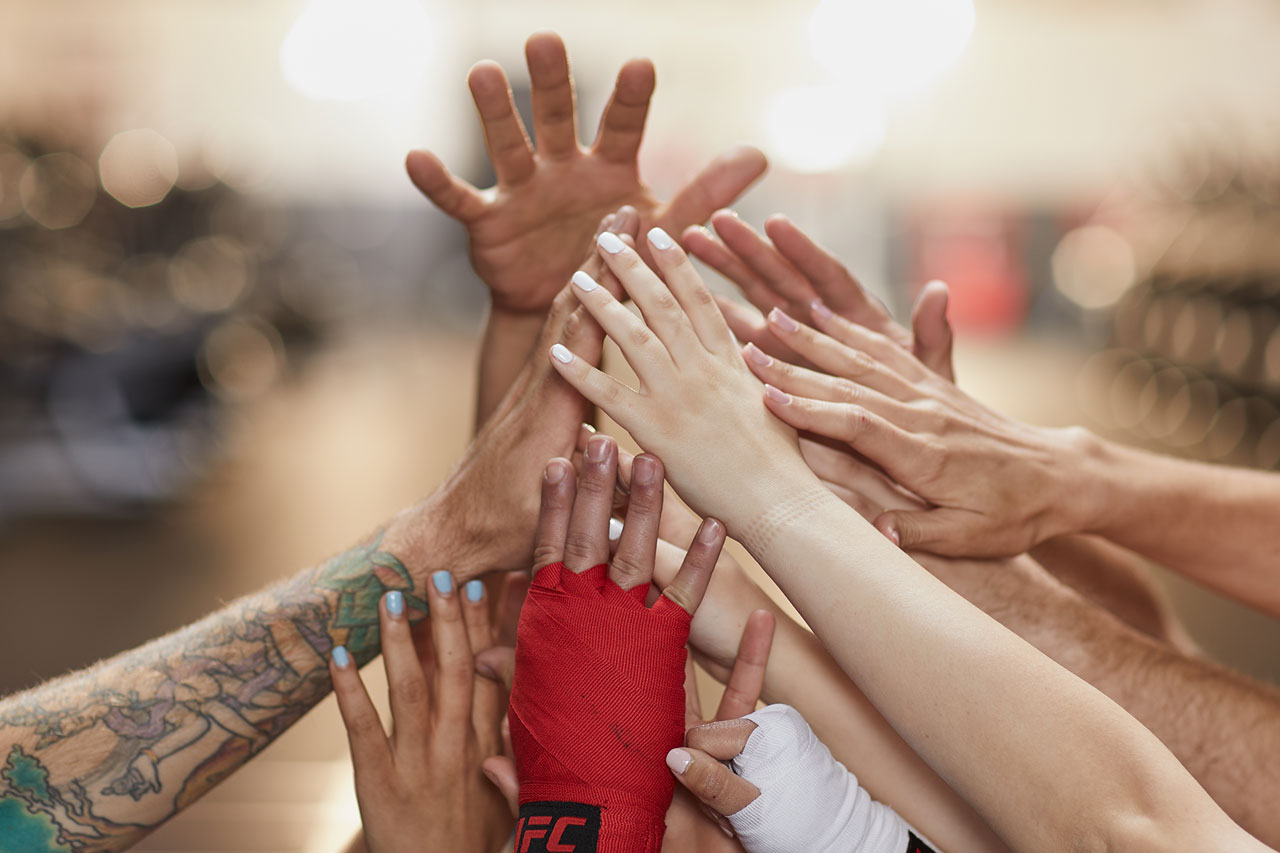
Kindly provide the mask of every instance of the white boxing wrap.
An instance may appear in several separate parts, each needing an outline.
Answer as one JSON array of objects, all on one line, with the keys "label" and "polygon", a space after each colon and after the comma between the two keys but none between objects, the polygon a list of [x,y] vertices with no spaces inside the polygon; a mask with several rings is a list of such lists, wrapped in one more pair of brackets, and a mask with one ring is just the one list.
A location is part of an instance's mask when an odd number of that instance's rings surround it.
[{"label": "white boxing wrap", "polygon": [[857,778],[832,756],[828,748],[817,738],[801,714],[788,705],[771,705],[744,717],[758,724],[741,752],[730,764],[735,773],[759,789],[761,795],[736,814],[726,815],[742,845],[752,853],[907,853],[911,827],[891,808],[876,801],[858,785]]}]

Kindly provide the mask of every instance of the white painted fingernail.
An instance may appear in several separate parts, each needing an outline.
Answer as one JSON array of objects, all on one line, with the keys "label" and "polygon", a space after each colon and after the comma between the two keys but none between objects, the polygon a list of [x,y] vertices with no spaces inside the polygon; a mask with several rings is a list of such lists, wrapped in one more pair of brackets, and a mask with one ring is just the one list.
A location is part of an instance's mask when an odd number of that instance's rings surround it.
[{"label": "white painted fingernail", "polygon": [[686,750],[677,748],[669,751],[666,757],[666,763],[673,773],[681,776],[685,772],[693,760],[693,756]]},{"label": "white painted fingernail", "polygon": [[607,231],[600,234],[597,238],[598,245],[605,251],[611,254],[616,254],[622,251],[625,247],[625,245],[618,236]]},{"label": "white painted fingernail", "polygon": [[647,235],[650,242],[654,247],[660,250],[666,250],[674,247],[674,241],[666,231],[660,228],[654,227],[649,231]]},{"label": "white painted fingernail", "polygon": [[572,361],[574,357],[571,351],[561,344],[556,344],[551,347],[550,352],[553,358],[564,364],[568,364]]},{"label": "white painted fingernail", "polygon": [[598,289],[599,285],[590,275],[582,271],[578,271],[573,274],[571,280],[574,285],[584,292],[590,292]]},{"label": "white painted fingernail", "polygon": [[623,522],[615,518],[610,518],[609,525],[608,537],[611,542],[615,542],[619,540],[622,534],[624,526]]}]

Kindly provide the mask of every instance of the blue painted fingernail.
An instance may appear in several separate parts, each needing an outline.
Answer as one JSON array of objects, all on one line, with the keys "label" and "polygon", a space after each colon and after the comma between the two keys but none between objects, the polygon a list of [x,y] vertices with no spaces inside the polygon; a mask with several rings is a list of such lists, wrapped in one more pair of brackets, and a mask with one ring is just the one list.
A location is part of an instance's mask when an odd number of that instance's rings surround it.
[{"label": "blue painted fingernail", "polygon": [[389,614],[393,616],[400,616],[403,612],[404,606],[404,602],[402,593],[398,591],[392,591],[387,593],[386,598],[386,607]]},{"label": "blue painted fingernail", "polygon": [[338,645],[332,651],[332,659],[339,669],[345,669],[349,667],[351,663],[350,655],[344,646]]},{"label": "blue painted fingernail", "polygon": [[465,586],[465,592],[468,599],[473,602],[477,602],[482,599],[484,591],[484,582],[478,579],[474,579],[467,582]]},{"label": "blue painted fingernail", "polygon": [[432,581],[438,593],[442,595],[448,595],[452,592],[453,586],[453,581],[449,572],[444,570],[436,572],[432,576]]}]

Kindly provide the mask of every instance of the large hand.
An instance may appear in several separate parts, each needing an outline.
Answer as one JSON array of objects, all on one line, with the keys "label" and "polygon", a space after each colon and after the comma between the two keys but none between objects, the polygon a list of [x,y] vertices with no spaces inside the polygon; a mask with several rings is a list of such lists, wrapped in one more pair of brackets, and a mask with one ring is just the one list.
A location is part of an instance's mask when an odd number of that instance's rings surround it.
[{"label": "large hand", "polygon": [[820,332],[775,309],[768,320],[777,339],[825,373],[788,364],[748,344],[744,359],[766,386],[765,405],[793,427],[843,442],[928,503],[928,507],[883,512],[875,526],[903,548],[954,556],[1013,556],[1055,536],[1087,528],[1090,500],[1071,481],[1078,464],[1086,463],[1086,434],[1076,429],[1052,429],[1017,423],[979,404],[885,336],[834,316],[815,316]]},{"label": "large hand", "polygon": [[658,201],[640,177],[637,159],[656,76],[649,60],[632,60],[622,67],[592,147],[583,149],[578,140],[574,89],[564,44],[555,33],[536,33],[525,43],[532,87],[536,152],[517,113],[503,68],[493,62],[480,62],[468,77],[498,185],[483,191],[452,175],[435,155],[423,150],[409,153],[406,164],[411,180],[439,209],[467,226],[473,268],[490,289],[496,310],[514,313],[544,312],[584,256],[583,248],[601,217],[625,203],[636,207],[646,228],[658,224],[677,234],[690,225],[702,222],[717,208],[733,201],[765,171],[767,161],[759,151],[746,147],[732,150],[713,161],[665,204]]},{"label": "large hand", "polygon": [[770,331],[762,316],[777,308],[798,317],[808,317],[811,312],[829,311],[881,334],[908,349],[935,372],[954,382],[951,354],[952,334],[946,316],[948,293],[945,283],[932,281],[921,292],[914,307],[911,332],[895,322],[884,305],[864,288],[844,265],[781,214],[766,219],[764,237],[729,211],[722,211],[711,217],[716,234],[695,226],[685,231],[684,242],[690,252],[736,284],[759,314],[727,298],[717,299],[731,327],[742,342],[752,342],[767,353],[799,364],[798,357]]}]

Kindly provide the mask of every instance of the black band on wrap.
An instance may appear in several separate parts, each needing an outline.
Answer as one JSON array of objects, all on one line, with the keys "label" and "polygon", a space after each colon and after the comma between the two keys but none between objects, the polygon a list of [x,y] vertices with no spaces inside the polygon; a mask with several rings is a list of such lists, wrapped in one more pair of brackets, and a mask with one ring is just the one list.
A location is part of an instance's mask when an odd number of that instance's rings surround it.
[{"label": "black band on wrap", "polygon": [[914,834],[914,832],[909,831],[908,836],[908,844],[906,853],[936,853],[933,849]]},{"label": "black band on wrap", "polygon": [[601,807],[573,802],[542,801],[527,803],[521,806],[515,834],[514,853],[597,853],[601,819]]}]

